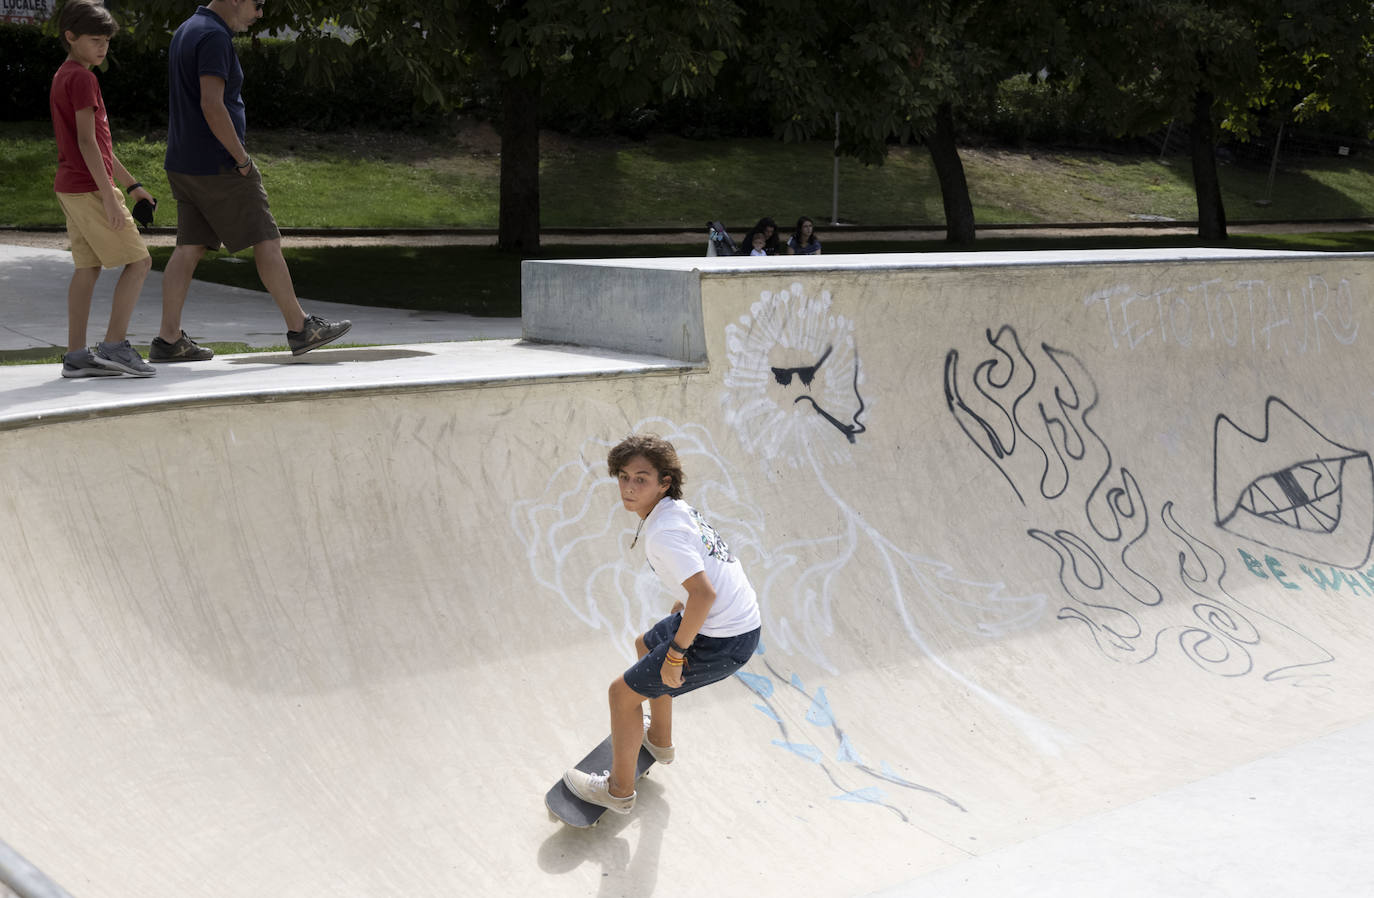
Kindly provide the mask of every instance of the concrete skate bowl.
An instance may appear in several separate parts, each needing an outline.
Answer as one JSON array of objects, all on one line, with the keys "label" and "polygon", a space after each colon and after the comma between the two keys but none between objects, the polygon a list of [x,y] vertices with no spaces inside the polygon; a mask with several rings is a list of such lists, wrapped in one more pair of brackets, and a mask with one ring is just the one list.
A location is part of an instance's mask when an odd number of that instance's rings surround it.
[{"label": "concrete skate bowl", "polygon": [[[691,888],[719,895],[867,895],[1368,719],[1374,709],[1374,483],[1368,342],[1374,321],[1368,256],[1187,251],[1080,253],[526,263],[525,338],[513,357],[544,340],[655,356],[675,364],[604,376],[501,378],[412,389],[392,379],[338,393],[128,407],[0,431],[0,712],[0,837],[74,896],[655,895]],[[662,433],[683,453],[687,497],[726,538],[757,586],[765,618],[762,650],[738,677],[681,701],[674,725],[679,760],[643,781],[635,813],[576,832],[546,818],[543,791],[606,732],[605,688],[632,657],[632,639],[672,603],[645,565],[604,464],[607,447],[635,429]]]}]

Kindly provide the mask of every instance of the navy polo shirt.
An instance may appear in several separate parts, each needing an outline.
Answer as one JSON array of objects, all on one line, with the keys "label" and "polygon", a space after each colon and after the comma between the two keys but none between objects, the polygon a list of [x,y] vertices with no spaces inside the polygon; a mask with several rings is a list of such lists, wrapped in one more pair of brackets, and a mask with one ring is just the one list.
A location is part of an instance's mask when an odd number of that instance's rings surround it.
[{"label": "navy polo shirt", "polygon": [[169,121],[165,170],[192,175],[213,175],[235,164],[233,158],[211,131],[201,109],[200,76],[205,75],[217,76],[225,81],[224,102],[240,141],[244,142],[246,130],[245,108],[241,95],[243,72],[233,46],[231,28],[216,14],[203,5],[176,30],[169,47]]}]

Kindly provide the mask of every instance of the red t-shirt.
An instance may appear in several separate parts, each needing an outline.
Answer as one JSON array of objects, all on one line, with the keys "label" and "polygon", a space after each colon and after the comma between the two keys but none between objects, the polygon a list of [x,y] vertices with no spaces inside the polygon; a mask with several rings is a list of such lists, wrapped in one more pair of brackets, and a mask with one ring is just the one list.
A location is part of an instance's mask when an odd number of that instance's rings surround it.
[{"label": "red t-shirt", "polygon": [[50,93],[50,109],[59,156],[54,188],[57,193],[83,193],[99,190],[80,151],[76,119],[76,111],[93,107],[96,139],[107,176],[113,184],[113,155],[110,129],[106,111],[96,75],[81,63],[69,59],[60,66],[54,77]]}]

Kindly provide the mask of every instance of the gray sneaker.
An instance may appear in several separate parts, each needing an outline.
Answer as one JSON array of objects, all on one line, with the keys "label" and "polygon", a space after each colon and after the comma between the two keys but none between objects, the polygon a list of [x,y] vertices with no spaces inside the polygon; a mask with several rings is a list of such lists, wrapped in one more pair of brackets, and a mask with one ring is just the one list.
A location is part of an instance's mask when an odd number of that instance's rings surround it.
[{"label": "gray sneaker", "polygon": [[156,369],[143,360],[141,356],[131,345],[127,339],[116,343],[101,342],[96,346],[95,356],[120,371],[138,377],[150,377],[156,375]]},{"label": "gray sneaker", "polygon": [[76,378],[114,376],[122,375],[123,371],[111,366],[106,360],[97,357],[89,348],[84,347],[64,354],[61,376],[65,378]]},{"label": "gray sneaker", "polygon": [[331,321],[310,314],[306,318],[301,331],[287,331],[287,341],[293,355],[300,355],[336,340],[351,330],[351,320]]},{"label": "gray sneaker", "polygon": [[215,350],[199,345],[182,330],[176,342],[169,342],[156,335],[150,344],[148,360],[152,362],[164,363],[171,362],[204,361],[213,358]]}]

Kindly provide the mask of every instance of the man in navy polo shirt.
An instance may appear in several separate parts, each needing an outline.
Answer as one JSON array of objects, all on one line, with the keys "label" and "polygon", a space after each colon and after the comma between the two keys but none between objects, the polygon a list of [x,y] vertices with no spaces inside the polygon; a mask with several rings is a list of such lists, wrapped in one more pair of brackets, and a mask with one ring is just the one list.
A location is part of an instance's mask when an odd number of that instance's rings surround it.
[{"label": "man in navy polo shirt", "polygon": [[234,32],[245,32],[262,16],[263,0],[213,0],[197,9],[175,32],[169,50],[169,124],[165,168],[178,207],[177,244],[164,272],[162,325],[150,348],[149,359],[156,362],[195,361],[211,358],[214,351],[196,344],[181,327],[181,315],[195,268],[208,249],[226,248],[231,253],[252,246],[259,277],[281,311],[287,327],[287,343],[296,356],[338,339],[351,328],[350,321],[331,321],[303,313],[281,248],[281,235],[270,210],[259,172],[245,146],[246,116],[242,97],[243,73],[232,42]]}]

